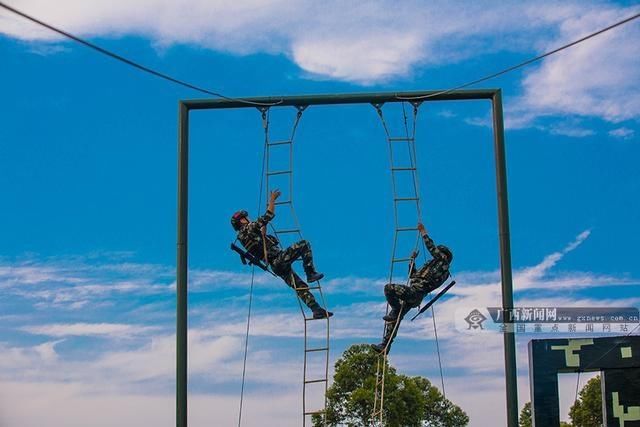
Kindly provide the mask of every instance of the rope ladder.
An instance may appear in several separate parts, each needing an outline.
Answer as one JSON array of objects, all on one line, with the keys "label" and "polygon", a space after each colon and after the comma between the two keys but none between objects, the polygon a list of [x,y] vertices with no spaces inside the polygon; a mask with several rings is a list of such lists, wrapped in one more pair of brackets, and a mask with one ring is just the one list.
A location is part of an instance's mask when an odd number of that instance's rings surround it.
[{"label": "rope ladder", "polygon": [[[293,276],[293,270],[291,280],[296,293],[296,297],[304,322],[304,346],[302,395],[302,426],[313,425],[313,417],[320,417],[323,426],[327,426],[326,413],[326,394],[328,386],[330,342],[330,322],[328,317],[324,319],[315,319],[307,314],[304,303],[297,294],[297,290],[304,289],[317,292],[318,301],[323,308],[328,309],[320,281],[298,287],[298,282]],[[302,234],[300,225],[293,202],[294,160],[294,141],[299,122],[306,107],[296,106],[297,113],[288,139],[280,140],[271,140],[270,129],[269,107],[260,108],[265,133],[266,179],[266,195],[276,188],[285,188],[284,199],[275,203],[279,208],[281,217],[286,217],[287,221],[276,221],[272,226],[275,235],[280,241],[292,242],[302,240]],[[312,394],[310,389],[319,384],[323,386],[321,407],[317,401],[315,407],[309,401]],[[315,325],[322,325],[322,337],[319,343],[312,341],[311,328],[310,322],[322,322]],[[320,373],[312,371],[310,360],[313,355],[321,355],[323,367]],[[287,209],[288,217],[282,214],[282,209]],[[285,184],[279,187],[276,183]]]},{"label": "rope ladder", "polygon": [[[415,140],[418,112],[421,102],[410,102],[412,109],[411,118],[407,113],[404,101],[402,105],[403,136],[393,136],[384,114],[382,104],[373,104],[380,119],[385,133],[388,148],[391,177],[394,214],[394,234],[389,274],[389,283],[397,283],[394,279],[397,264],[409,264],[409,271],[415,263],[415,259],[418,247],[422,244],[423,254],[426,260],[424,245],[416,224],[422,220]],[[379,427],[384,426],[384,401],[385,383],[388,367],[388,350],[398,331],[399,324],[403,317],[403,305],[395,322],[385,322],[383,336],[388,332],[388,328],[392,328],[390,338],[377,360],[373,410],[371,420],[371,427]],[[415,234],[415,240],[410,240],[411,234]],[[441,369],[441,376],[444,391],[444,382]],[[407,273],[406,284],[410,281]],[[387,303],[386,314],[390,311]],[[439,350],[438,357],[440,363]]]}]

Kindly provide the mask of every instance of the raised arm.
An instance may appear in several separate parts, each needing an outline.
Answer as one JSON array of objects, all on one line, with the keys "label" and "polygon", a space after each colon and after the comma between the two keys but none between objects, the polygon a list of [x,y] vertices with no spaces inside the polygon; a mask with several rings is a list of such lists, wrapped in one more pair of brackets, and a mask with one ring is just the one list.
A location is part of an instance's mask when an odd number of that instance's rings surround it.
[{"label": "raised arm", "polygon": [[280,195],[282,195],[280,191],[276,189],[270,193],[270,196],[268,205],[267,210],[264,215],[260,216],[256,221],[260,228],[261,228],[267,225],[267,223],[273,219],[275,215],[275,202]]},{"label": "raised arm", "polygon": [[422,223],[418,223],[417,227],[420,232],[426,247],[430,253],[434,258],[441,258],[445,256],[441,252],[437,247],[432,239],[428,235],[426,229]]}]

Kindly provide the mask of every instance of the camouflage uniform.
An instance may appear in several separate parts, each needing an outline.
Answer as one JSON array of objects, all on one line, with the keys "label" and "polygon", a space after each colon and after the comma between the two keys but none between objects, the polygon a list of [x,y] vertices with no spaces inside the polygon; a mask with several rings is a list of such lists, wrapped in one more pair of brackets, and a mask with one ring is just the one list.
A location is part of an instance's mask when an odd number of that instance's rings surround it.
[{"label": "camouflage uniform", "polygon": [[384,289],[385,297],[392,310],[388,315],[395,319],[386,322],[383,340],[383,346],[390,342],[392,343],[398,331],[400,323],[408,311],[419,306],[426,295],[441,286],[450,277],[449,268],[449,261],[446,254],[437,247],[429,236],[425,234],[423,238],[425,245],[429,251],[433,258],[419,269],[416,269],[414,264],[412,264],[409,272],[409,285],[391,284],[387,284]]},{"label": "camouflage uniform", "polygon": [[[299,277],[292,269],[292,263],[302,257],[303,267],[308,276],[315,273],[310,243],[304,240],[295,243],[282,251],[279,241],[275,236],[263,233],[263,229],[275,216],[273,212],[267,210],[265,214],[256,220],[245,225],[238,231],[238,239],[249,253],[270,265],[273,273],[281,278],[292,288],[296,291],[299,298],[312,310],[321,309],[314,297],[309,290],[308,284]],[[263,235],[266,239],[266,246],[263,242]],[[265,250],[267,258],[265,261]]]}]

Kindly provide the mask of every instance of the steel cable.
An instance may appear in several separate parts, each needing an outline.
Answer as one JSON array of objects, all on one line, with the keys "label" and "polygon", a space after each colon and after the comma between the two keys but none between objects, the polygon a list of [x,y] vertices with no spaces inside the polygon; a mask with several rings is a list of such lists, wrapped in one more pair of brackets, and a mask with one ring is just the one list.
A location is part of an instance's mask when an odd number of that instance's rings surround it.
[{"label": "steel cable", "polygon": [[0,1],[0,7],[1,7],[11,12],[67,38],[85,46],[111,58],[126,64],[146,73],[193,90],[220,98],[251,105],[266,106],[278,105],[282,101],[275,103],[261,103],[230,97],[173,77],[169,75],[146,66],[99,46],[80,37],[45,22],[26,13],[12,7]]}]

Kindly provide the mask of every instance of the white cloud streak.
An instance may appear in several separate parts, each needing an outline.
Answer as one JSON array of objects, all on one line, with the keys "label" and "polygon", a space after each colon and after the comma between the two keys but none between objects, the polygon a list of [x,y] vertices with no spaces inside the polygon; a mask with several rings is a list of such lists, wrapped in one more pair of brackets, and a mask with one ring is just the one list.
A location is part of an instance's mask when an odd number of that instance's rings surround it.
[{"label": "white cloud streak", "polygon": [[[169,393],[147,395],[129,392],[115,392],[108,390],[97,394],[95,389],[82,384],[49,382],[34,383],[30,382],[0,382],[0,425],[5,426],[38,427],[44,426],[53,427],[111,427],[115,425],[125,427],[150,426],[170,426],[175,424],[175,397]],[[249,427],[265,426],[265,420],[274,420],[280,426],[292,426],[299,425],[298,409],[301,405],[299,395],[293,391],[275,395],[271,393],[249,393],[245,395],[243,425]],[[238,396],[224,394],[208,394],[192,392],[189,397],[189,426],[202,427],[214,425],[228,426],[237,423]]]},{"label": "white cloud streak", "polygon": [[[427,3],[416,0],[400,3],[384,0],[360,3],[331,0],[320,3],[307,0],[295,2],[280,0],[234,2],[227,0],[200,0],[185,2],[166,0],[113,1],[100,0],[89,3],[77,0],[14,0],[13,5],[82,37],[121,37],[129,35],[145,37],[161,50],[178,43],[240,55],[262,53],[287,56],[307,76],[353,82],[365,85],[412,77],[416,70],[461,64],[467,59],[489,54],[519,52],[533,56],[583,36],[637,12],[636,8],[600,1],[560,2],[549,0],[526,3],[511,1],[448,2],[441,0]],[[640,28],[632,23],[564,51],[525,71],[521,95],[507,99],[505,111],[507,128],[535,128],[559,135],[574,137],[592,136],[595,131],[588,126],[577,124],[575,117],[597,117],[613,123],[639,118],[640,90],[636,83],[640,77]],[[58,35],[0,10],[0,33],[30,42],[33,50],[52,55],[61,41]],[[486,119],[466,119],[469,123],[485,125]],[[470,69],[469,79],[480,77]]]},{"label": "white cloud streak", "polygon": [[[159,405],[172,388],[175,365],[175,335],[153,323],[70,322],[40,323],[17,327],[18,331],[45,337],[44,341],[31,345],[0,343],[0,382],[16,384],[21,389],[43,394],[51,384],[66,384],[79,390],[92,390],[94,402],[85,402],[89,407],[103,400],[107,408],[114,396],[135,394],[142,404]],[[436,307],[441,348],[450,398],[459,403],[474,417],[471,426],[487,425],[490,421],[481,409],[496,406],[488,400],[484,405],[473,404],[478,394],[502,397],[502,337],[497,334],[464,334],[455,330],[456,311],[462,307],[500,306],[499,273],[482,271],[461,273],[456,277],[459,283]],[[232,417],[231,411],[221,403],[228,403],[238,382],[241,367],[246,312],[244,306],[215,306],[202,302],[189,334],[189,371],[192,379],[216,394],[198,396],[215,406],[220,405],[221,417]],[[269,400],[289,399],[293,403],[300,378],[301,362],[299,347],[303,323],[295,306],[285,309],[272,307],[268,312],[257,310],[253,316],[248,369],[250,384],[272,390]],[[631,286],[638,281],[583,272],[566,272],[560,275],[553,272],[566,255],[577,250],[588,241],[592,231],[585,230],[563,248],[544,257],[538,264],[516,271],[514,275],[517,304],[550,306],[635,305],[640,298],[613,298],[596,300],[587,296],[567,298],[559,286],[594,287],[606,282]],[[348,277],[327,282],[327,293],[350,290],[345,284],[356,284],[353,294],[360,302],[334,307],[336,314],[332,322],[332,336],[339,348],[355,342],[374,341],[380,338],[384,308],[381,290],[384,280]],[[45,292],[48,286],[60,287],[68,274],[73,286],[86,286],[84,273],[74,272],[67,261],[39,263],[32,260],[27,270],[3,266],[5,290],[39,287]],[[104,262],[91,279],[106,283],[117,269],[118,279],[126,283],[143,271],[152,284],[164,281],[164,268],[131,264],[119,269]],[[429,314],[413,322],[403,322],[398,343],[412,342],[411,349],[433,347],[434,331]],[[416,374],[429,376],[437,383],[435,365],[418,364],[399,344],[391,359],[400,369]],[[236,276],[228,272],[201,271],[201,286],[217,288],[216,279],[232,287]],[[79,339],[91,338],[103,343],[87,357],[70,356]],[[16,407],[4,413],[5,418],[25,420],[21,425],[38,424],[40,413],[27,414]],[[296,418],[297,408],[274,409],[273,420]],[[526,337],[518,337],[518,361],[522,369],[526,367]],[[60,395],[60,405],[75,405],[86,397],[75,393]],[[135,287],[124,292],[113,290],[119,301],[145,291]],[[459,379],[474,377],[475,388],[459,387]],[[155,303],[149,310],[167,311],[167,305]],[[321,338],[319,331],[309,330],[313,339]],[[161,293],[160,298],[173,298],[172,293]],[[6,322],[21,322],[25,320],[8,318]]]},{"label": "white cloud streak", "polygon": [[[537,115],[568,114],[582,116],[597,116],[614,123],[637,117],[640,106],[640,90],[637,84],[640,67],[640,45],[636,42],[640,37],[640,28],[633,23],[597,37],[544,61],[540,67],[528,73],[523,83],[525,91],[523,101],[528,111]],[[561,40],[571,40],[629,16],[637,12],[637,7],[619,7],[603,5],[588,8],[575,16],[562,22],[558,37],[545,46],[545,50],[557,44]]]},{"label": "white cloud streak", "polygon": [[632,139],[635,134],[635,130],[624,127],[620,127],[622,128],[617,128],[612,130],[608,132],[609,135],[616,138],[625,139]]},{"label": "white cloud streak", "polygon": [[75,323],[71,324],[52,324],[36,326],[27,326],[20,329],[31,334],[44,335],[52,337],[89,336],[129,337],[148,333],[157,328],[146,326],[140,326],[125,324],[101,323]]}]

